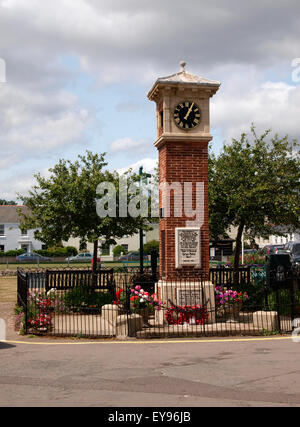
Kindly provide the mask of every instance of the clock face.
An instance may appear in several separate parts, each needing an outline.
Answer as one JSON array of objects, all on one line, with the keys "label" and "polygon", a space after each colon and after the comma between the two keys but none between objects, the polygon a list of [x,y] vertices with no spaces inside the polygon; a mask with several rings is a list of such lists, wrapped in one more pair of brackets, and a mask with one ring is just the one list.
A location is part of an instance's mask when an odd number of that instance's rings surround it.
[{"label": "clock face", "polygon": [[185,130],[189,130],[194,128],[199,125],[201,118],[201,112],[199,106],[192,101],[183,101],[175,107],[173,115],[174,120],[176,125],[181,129]]}]

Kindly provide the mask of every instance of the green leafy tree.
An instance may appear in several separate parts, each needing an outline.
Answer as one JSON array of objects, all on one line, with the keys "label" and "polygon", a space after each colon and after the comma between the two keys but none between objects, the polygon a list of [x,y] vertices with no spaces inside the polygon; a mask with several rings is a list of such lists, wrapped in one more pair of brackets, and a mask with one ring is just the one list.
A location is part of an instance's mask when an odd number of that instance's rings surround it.
[{"label": "green leafy tree", "polygon": [[[46,178],[39,174],[35,175],[37,183],[30,191],[28,196],[19,196],[30,210],[30,214],[26,215],[20,213],[22,218],[22,227],[26,229],[36,229],[35,237],[44,242],[50,247],[55,246],[62,241],[67,241],[71,237],[80,238],[81,242],[94,242],[94,253],[93,272],[97,267],[97,257],[98,241],[100,237],[108,244],[116,244],[115,240],[138,232],[139,228],[147,229],[147,217],[140,216],[134,217],[130,215],[124,216],[119,216],[119,174],[105,169],[107,165],[104,158],[105,154],[97,154],[87,151],[85,156],[78,156],[77,160],[73,162],[62,159],[59,163],[49,170],[51,176]],[[116,209],[106,216],[99,216],[97,209],[97,203],[107,196],[107,191],[103,194],[97,194],[98,185],[102,183],[110,183],[115,190],[115,198],[108,198],[104,206],[108,205],[107,213],[111,204]],[[129,170],[126,174],[127,182],[127,188],[135,185],[139,178]],[[136,194],[127,192],[126,197],[127,206],[132,202],[138,193],[138,183]]]},{"label": "green leafy tree", "polygon": [[218,157],[211,154],[209,164],[209,193],[210,215],[210,228],[211,236],[215,238],[221,234],[226,235],[226,231],[231,226],[237,227],[236,246],[234,264],[235,272],[238,268],[243,234],[251,240],[261,236],[267,238],[271,235],[277,235],[281,236],[300,228],[300,165],[299,144],[295,141],[289,142],[288,137],[279,139],[278,135],[270,137],[270,130],[265,131],[261,136],[257,136],[253,125],[251,131],[251,140],[244,132],[239,140],[233,139],[231,144],[224,146],[223,150]]},{"label": "green leafy tree", "polygon": [[123,246],[121,245],[116,245],[118,246],[114,247],[113,252],[114,257],[119,257],[123,252],[123,254],[127,254],[127,252]]},{"label": "green leafy tree", "polygon": [[148,255],[150,255],[152,250],[156,250],[159,251],[159,241],[155,240],[153,240],[144,244],[143,249],[144,253]]}]

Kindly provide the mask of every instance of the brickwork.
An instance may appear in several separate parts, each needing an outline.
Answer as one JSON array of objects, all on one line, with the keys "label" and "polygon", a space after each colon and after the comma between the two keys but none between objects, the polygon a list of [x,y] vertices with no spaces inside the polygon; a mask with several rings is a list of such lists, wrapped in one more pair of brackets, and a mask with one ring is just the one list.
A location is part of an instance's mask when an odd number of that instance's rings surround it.
[{"label": "brickwork", "polygon": [[[160,247],[160,253],[164,253],[165,257],[164,263],[160,263],[160,275],[166,281],[198,276],[202,274],[204,279],[208,279],[209,265],[209,237],[208,214],[208,141],[173,141],[169,140],[160,146],[159,151],[159,172],[160,184],[167,182],[171,184],[176,182],[181,184],[182,192],[182,216],[177,216],[181,213],[178,207],[178,203],[174,202],[174,192],[170,190],[170,215],[160,219],[160,232],[165,231],[165,238],[160,240],[161,246],[164,239],[165,243],[165,248]],[[204,205],[202,208],[204,212],[203,223],[201,230],[201,268],[190,267],[186,266],[178,269],[175,268],[175,228],[180,227],[186,227],[188,221],[194,221],[195,217],[187,217],[184,211],[184,183],[189,182],[193,184],[192,190],[193,209],[196,209],[196,183],[200,182],[204,182]],[[166,214],[166,203],[163,199],[163,192],[160,192],[160,207],[164,209],[164,214]]]},{"label": "brickwork", "polygon": [[[209,236],[208,213],[208,144],[212,137],[210,133],[210,99],[219,89],[221,83],[188,73],[185,69],[186,63],[181,62],[182,71],[157,80],[148,94],[148,98],[156,103],[156,120],[157,138],[155,145],[159,152],[159,176],[160,186],[164,183],[171,195],[169,202],[165,190],[160,192],[160,277],[165,282],[187,279],[193,280],[197,279],[208,280],[209,272]],[[176,228],[186,228],[201,228],[201,266],[185,266],[176,268]],[[186,102],[192,107],[196,106],[201,114],[200,122],[196,126],[192,127],[182,122],[178,125],[178,113],[176,119],[175,110],[179,104],[183,109]],[[197,211],[193,218],[187,210],[185,197],[191,194],[190,211]],[[191,183],[190,187],[184,187],[184,183]],[[187,119],[192,110],[191,109],[183,120]],[[199,194],[201,194],[201,203],[199,203]],[[195,263],[199,265],[199,257]]]}]

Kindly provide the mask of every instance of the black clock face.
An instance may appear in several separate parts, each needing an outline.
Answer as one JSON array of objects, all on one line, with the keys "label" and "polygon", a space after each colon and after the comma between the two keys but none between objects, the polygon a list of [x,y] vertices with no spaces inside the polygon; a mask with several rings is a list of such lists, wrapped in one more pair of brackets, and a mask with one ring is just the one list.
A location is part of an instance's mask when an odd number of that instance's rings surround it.
[{"label": "black clock face", "polygon": [[201,114],[200,109],[198,105],[191,101],[183,101],[175,107],[173,115],[175,123],[180,129],[187,130],[192,129],[199,125],[201,118]]}]

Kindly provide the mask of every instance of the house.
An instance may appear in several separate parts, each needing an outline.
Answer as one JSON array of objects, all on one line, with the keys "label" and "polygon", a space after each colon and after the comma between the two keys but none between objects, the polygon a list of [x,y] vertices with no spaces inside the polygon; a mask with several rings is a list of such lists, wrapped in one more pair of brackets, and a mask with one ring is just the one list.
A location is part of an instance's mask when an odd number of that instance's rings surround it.
[{"label": "house", "polygon": [[[102,261],[113,261],[113,250],[115,246],[124,246],[124,253],[132,251],[138,251],[140,246],[140,237],[138,233],[131,236],[125,236],[120,239],[116,239],[116,245],[106,245],[104,240],[99,239],[99,254],[101,257]],[[79,250],[86,250],[91,253],[93,253],[93,244],[88,242],[83,247],[80,243],[80,240],[77,238],[70,238],[67,242],[63,242],[64,246],[71,246],[75,247]],[[144,233],[144,243],[154,240],[159,240],[159,223],[155,223],[150,225],[152,229]]]},{"label": "house", "polygon": [[[286,227],[282,226],[280,229],[281,232],[286,233],[284,236],[271,235],[266,239],[262,237],[256,237],[255,240],[255,244],[259,247],[257,248],[261,249],[265,246],[270,244],[273,245],[281,245],[285,244],[290,241],[300,241],[300,231],[297,231],[293,233],[289,233]],[[230,238],[234,240],[235,242],[236,238],[237,232],[237,227],[231,227],[227,232]],[[246,241],[243,243],[249,243],[247,244],[251,243]]]},{"label": "house", "polygon": [[210,258],[217,261],[223,261],[227,262],[229,259],[229,257],[233,255],[233,247],[234,239],[230,238],[226,238],[223,236],[217,236],[219,237],[215,240],[211,239],[209,244],[210,248]]},{"label": "house", "polygon": [[18,213],[18,209],[21,209],[22,212],[26,214],[30,211],[26,206],[0,205],[0,252],[6,252],[12,250],[24,249],[28,252],[32,252],[35,250],[39,250],[43,248],[43,243],[39,241],[34,238],[34,230],[24,230],[20,228],[20,218]]}]

